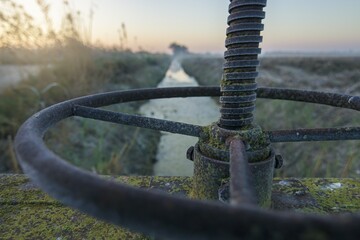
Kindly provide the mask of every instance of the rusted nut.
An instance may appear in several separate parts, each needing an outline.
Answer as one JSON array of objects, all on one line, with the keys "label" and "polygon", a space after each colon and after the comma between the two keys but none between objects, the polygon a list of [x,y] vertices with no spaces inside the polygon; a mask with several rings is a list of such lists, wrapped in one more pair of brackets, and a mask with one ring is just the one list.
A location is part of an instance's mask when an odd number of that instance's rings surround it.
[{"label": "rusted nut", "polygon": [[280,169],[283,165],[283,163],[284,161],[282,156],[280,155],[276,155],[275,158],[275,166],[273,166],[277,169]]},{"label": "rusted nut", "polygon": [[189,147],[189,148],[186,153],[186,155],[187,159],[193,161],[194,159],[194,146],[193,146]]}]

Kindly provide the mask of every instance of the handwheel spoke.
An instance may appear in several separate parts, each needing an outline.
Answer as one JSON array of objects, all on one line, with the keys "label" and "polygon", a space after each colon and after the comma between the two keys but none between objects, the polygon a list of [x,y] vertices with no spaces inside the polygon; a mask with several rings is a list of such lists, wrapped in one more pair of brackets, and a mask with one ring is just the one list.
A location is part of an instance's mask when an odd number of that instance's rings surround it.
[{"label": "handwheel spoke", "polygon": [[[329,237],[351,238],[348,233],[359,236],[360,214],[330,217],[295,213],[284,213],[271,211],[248,205],[244,206],[235,206],[206,201],[199,201],[176,197],[135,188],[122,184],[110,182],[93,174],[77,168],[67,163],[48,149],[42,139],[47,129],[60,121],[72,116],[90,117],[95,119],[137,126],[155,125],[149,128],[165,131],[169,129],[179,129],[172,132],[197,136],[201,133],[202,127],[193,125],[110,112],[105,110],[92,108],[125,102],[158,98],[203,96],[219,96],[219,88],[213,87],[190,87],[177,90],[173,88],[136,90],[98,94],[71,100],[57,104],[43,110],[27,120],[18,131],[15,141],[15,147],[18,158],[24,170],[36,184],[59,200],[68,205],[79,209],[92,215],[135,230],[150,234],[158,234],[164,237],[171,237],[175,234],[179,239],[217,238],[225,236],[229,239],[234,239],[250,237],[254,234],[265,236],[269,239],[289,239],[293,237],[295,232],[307,232],[315,230]],[[318,138],[335,140],[337,135],[339,139],[359,139],[360,128],[342,128],[338,129],[311,129],[272,131],[266,132],[273,142],[288,141],[292,139],[304,141],[305,134],[308,141]],[[338,95],[334,102],[330,102],[324,98],[316,103],[337,106],[336,100],[343,99],[343,107],[358,110],[357,97],[350,97],[346,95]],[[277,99],[283,99],[287,89],[258,89],[258,97]],[[303,100],[307,102],[314,102],[313,92],[302,91],[294,93],[295,98],[287,96],[285,100]],[[245,162],[234,162],[234,171]],[[243,188],[235,183],[234,188],[242,194]],[[324,96],[328,93],[316,93],[317,96]],[[256,232],[249,226],[256,226]],[[237,154],[244,155],[238,150]],[[156,127],[157,123],[163,127]],[[234,180],[240,179],[235,176]]]},{"label": "handwheel spoke", "polygon": [[312,103],[326,105],[336,107],[351,109],[360,111],[360,96],[355,96],[343,94],[324,92],[313,91],[305,90],[292,89],[280,88],[257,88],[257,97],[261,98],[292,101],[301,102]]},{"label": "handwheel spoke", "polygon": [[240,205],[244,204],[249,205],[256,205],[256,203],[253,191],[254,191],[253,187],[250,181],[251,177],[249,176],[251,175],[249,167],[248,160],[244,143],[238,138],[234,138],[230,140],[229,148],[230,160],[230,177],[231,175],[230,184],[230,203],[233,205]]},{"label": "handwheel spoke", "polygon": [[343,128],[329,128],[307,129],[281,130],[271,131],[266,132],[268,135],[271,142],[295,142],[318,141],[327,141],[350,140],[360,140],[360,127],[347,127]]},{"label": "handwheel spoke", "polygon": [[184,123],[177,122],[166,120],[152,118],[141,116],[133,115],[111,111],[99,109],[77,105],[75,105],[73,111],[74,115],[86,118],[94,119],[103,121],[126,125],[139,127],[179,134],[197,137],[199,137],[202,132],[202,128],[201,126]]}]

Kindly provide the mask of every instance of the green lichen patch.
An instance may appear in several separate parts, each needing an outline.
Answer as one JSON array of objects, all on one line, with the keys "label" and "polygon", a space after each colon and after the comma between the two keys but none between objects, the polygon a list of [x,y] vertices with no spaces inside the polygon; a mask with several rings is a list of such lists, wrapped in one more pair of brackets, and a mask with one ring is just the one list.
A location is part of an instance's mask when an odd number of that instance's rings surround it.
[{"label": "green lichen patch", "polygon": [[101,221],[64,206],[40,190],[24,175],[0,175],[0,233],[1,239],[149,239],[142,235],[134,233],[122,228]]},{"label": "green lichen patch", "polygon": [[173,195],[182,196],[188,196],[191,190],[192,186],[192,179],[188,177],[162,177],[158,176],[156,177],[151,177],[152,179],[152,183],[150,187],[152,189],[162,190],[163,191],[169,193]]},{"label": "green lichen patch", "polygon": [[[0,175],[0,239],[150,239],[143,235],[131,232],[123,228],[109,224],[67,207],[61,204],[44,193],[39,189],[24,175]],[[106,176],[104,178],[143,188],[156,189],[179,195],[185,196],[189,193],[191,186],[191,179],[186,177],[120,177],[114,178]]]},{"label": "green lichen patch", "polygon": [[[64,206],[41,191],[23,175],[0,175],[0,239],[127,239],[150,239],[143,235],[131,232],[123,228],[112,225],[88,216],[76,210]],[[272,199],[274,209],[279,210],[328,214],[346,213],[360,211],[360,179],[275,179],[273,183]],[[193,179],[188,177],[137,177],[103,177],[105,178],[146,189],[161,190],[175,195],[184,196],[190,195],[194,189]],[[229,179],[222,179],[221,185]],[[314,237],[313,232],[309,235]]]},{"label": "green lichen patch", "polygon": [[31,182],[25,175],[15,175],[5,174],[0,176],[0,204],[16,204],[20,203],[24,204],[39,203],[53,204],[57,204],[57,202],[42,191],[36,187],[36,185]]},{"label": "green lichen patch", "polygon": [[225,141],[217,137],[220,133],[218,132],[220,128],[216,127],[218,123],[213,123],[212,125],[206,126],[202,128],[202,134],[199,140],[201,142],[208,144],[213,147],[220,150],[228,150],[226,146]]},{"label": "green lichen patch", "polygon": [[300,180],[296,179],[278,179],[274,180],[272,190],[272,207],[274,210],[303,212],[305,213],[309,212],[314,213],[322,213],[323,211],[317,202],[311,194],[309,190]]},{"label": "green lichen patch", "polygon": [[284,210],[297,211],[311,213],[329,214],[348,213],[360,212],[360,179],[318,179],[310,178],[308,179],[278,179],[274,181],[272,194],[273,204],[273,208],[279,210]]},{"label": "green lichen patch", "polygon": [[142,235],[134,233],[122,228],[103,222],[74,210],[63,206],[45,205],[35,205],[19,204],[17,205],[0,205],[0,217],[1,221],[0,228],[0,234],[3,239],[149,239]]},{"label": "green lichen patch", "polygon": [[[239,138],[246,143],[249,160],[249,162],[259,162],[265,160],[270,154],[270,144],[269,137],[261,128],[261,127],[255,124],[238,130],[230,130],[224,129],[218,126],[218,123],[214,123],[209,126],[203,127],[202,132],[199,141],[200,150],[206,155],[213,157],[211,158],[219,159],[223,160],[223,152],[229,152],[229,147],[228,140],[233,137]],[[228,157],[224,160],[228,162]]]},{"label": "green lichen patch", "polygon": [[117,181],[128,184],[134,186],[146,189],[159,190],[173,195],[182,196],[186,196],[190,194],[192,181],[190,177],[178,177],[156,176],[132,176],[130,177],[120,177],[116,178],[116,182]]},{"label": "green lichen patch", "polygon": [[356,212],[360,211],[360,179],[304,179],[301,181],[309,190],[309,191],[326,213],[349,213]]}]

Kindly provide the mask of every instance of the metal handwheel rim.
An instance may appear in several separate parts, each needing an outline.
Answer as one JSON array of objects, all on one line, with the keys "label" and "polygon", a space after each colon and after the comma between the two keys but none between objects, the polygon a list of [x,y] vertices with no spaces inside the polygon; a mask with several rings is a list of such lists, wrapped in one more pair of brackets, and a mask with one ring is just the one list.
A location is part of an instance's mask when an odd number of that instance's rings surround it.
[{"label": "metal handwheel rim", "polygon": [[[74,105],[81,104],[98,107],[102,104],[115,101],[115,95],[120,99],[124,99],[126,94],[137,94],[139,99],[143,100],[168,97],[217,96],[221,94],[219,88],[211,87],[190,87],[186,88],[172,88],[137,90],[100,94],[74,99],[51,106],[34,115],[25,122],[19,130],[15,140],[15,145],[17,156],[24,170],[34,182],[51,195],[67,205],[74,207],[89,214],[143,233],[182,239],[222,239],[251,238],[262,237],[268,239],[275,239],[279,237],[297,239],[304,239],[312,233],[318,233],[326,239],[336,238],[351,239],[360,235],[360,214],[334,216],[329,217],[287,212],[276,212],[249,206],[231,206],[216,202],[193,200],[171,196],[163,193],[148,191],[103,179],[96,175],[71,165],[48,149],[42,139],[47,129],[56,123],[73,115]],[[259,92],[264,91],[271,95],[271,89],[263,88]],[[359,98],[355,107],[360,109]],[[110,98],[109,102],[103,99]]]}]

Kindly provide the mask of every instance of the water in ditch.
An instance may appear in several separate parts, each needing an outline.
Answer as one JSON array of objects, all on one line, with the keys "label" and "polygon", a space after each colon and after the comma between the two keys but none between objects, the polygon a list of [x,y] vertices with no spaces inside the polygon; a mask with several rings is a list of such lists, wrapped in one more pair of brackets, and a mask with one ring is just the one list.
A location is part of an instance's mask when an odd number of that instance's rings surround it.
[{"label": "water in ditch", "polygon": [[[200,125],[204,126],[209,124],[218,120],[220,116],[219,108],[215,101],[209,97],[194,97],[192,98],[179,98],[152,100],[142,106],[140,110],[143,115],[150,117]],[[154,167],[154,174],[161,176],[193,176],[193,163],[186,159],[186,150],[197,142],[197,138],[163,132],[158,146],[157,155],[157,161]],[[198,86],[197,81],[185,73],[178,60],[174,59],[163,80],[158,85],[158,87],[173,87]]]}]

